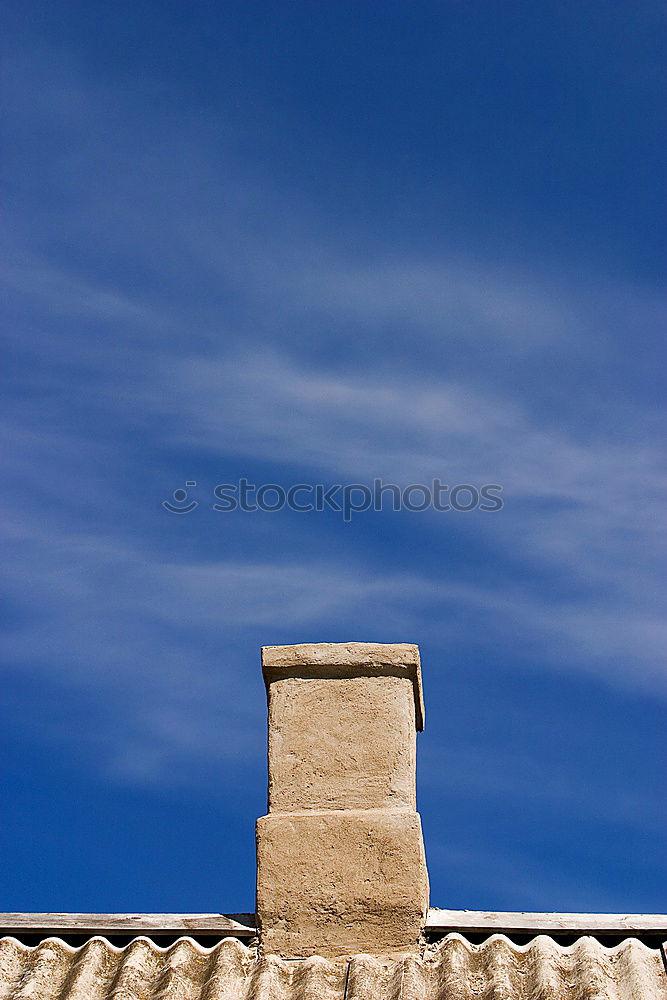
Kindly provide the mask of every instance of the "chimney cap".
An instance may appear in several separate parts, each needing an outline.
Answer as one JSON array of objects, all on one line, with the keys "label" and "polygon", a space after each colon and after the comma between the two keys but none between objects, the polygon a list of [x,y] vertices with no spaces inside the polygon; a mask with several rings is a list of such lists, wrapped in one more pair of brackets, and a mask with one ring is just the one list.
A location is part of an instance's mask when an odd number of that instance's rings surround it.
[{"label": "chimney cap", "polygon": [[399,673],[410,678],[413,684],[415,704],[415,720],[417,732],[424,729],[424,706],[419,649],[416,644],[400,643],[389,644],[365,642],[345,642],[341,643],[312,643],[262,647],[262,667],[264,678],[267,683],[276,677],[295,669],[312,671],[315,677],[320,667],[323,671],[339,668],[346,671],[359,669],[368,674]]}]

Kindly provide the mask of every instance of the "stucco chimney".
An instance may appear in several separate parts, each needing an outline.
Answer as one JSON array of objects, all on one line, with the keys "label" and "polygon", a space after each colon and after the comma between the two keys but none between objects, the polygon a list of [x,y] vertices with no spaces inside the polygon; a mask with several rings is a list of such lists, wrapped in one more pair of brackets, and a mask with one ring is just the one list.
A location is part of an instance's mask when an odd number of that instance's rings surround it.
[{"label": "stucco chimney", "polygon": [[415,806],[416,731],[423,729],[423,701],[418,647],[409,644],[345,643],[263,647],[262,666],[267,689],[269,765],[268,814],[257,821],[257,918],[261,951],[295,958],[316,954],[332,957],[362,952],[376,954],[417,951],[428,904],[428,883],[420,819]]}]

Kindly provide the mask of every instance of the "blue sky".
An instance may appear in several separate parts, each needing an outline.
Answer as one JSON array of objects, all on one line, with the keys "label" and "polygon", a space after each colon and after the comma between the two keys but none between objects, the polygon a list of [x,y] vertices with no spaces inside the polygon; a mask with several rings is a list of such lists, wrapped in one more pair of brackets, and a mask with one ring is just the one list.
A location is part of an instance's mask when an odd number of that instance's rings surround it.
[{"label": "blue sky", "polygon": [[[665,910],[664,729],[665,700],[663,384],[665,317],[662,181],[665,143],[661,100],[666,21],[658,3],[467,3],[33,2],[9,3],[5,42],[6,360],[3,367],[5,614],[3,661],[5,798],[1,890],[3,910],[236,911],[254,908],[254,819],[265,810],[265,705],[259,665],[261,644],[342,640],[419,642],[428,718],[419,743],[419,791],[434,905],[457,908],[645,911]],[[336,512],[215,512],[213,487],[243,477],[254,483],[426,482],[503,484],[502,512],[361,512],[347,525]],[[189,479],[199,508],[180,517],[160,505]]]}]

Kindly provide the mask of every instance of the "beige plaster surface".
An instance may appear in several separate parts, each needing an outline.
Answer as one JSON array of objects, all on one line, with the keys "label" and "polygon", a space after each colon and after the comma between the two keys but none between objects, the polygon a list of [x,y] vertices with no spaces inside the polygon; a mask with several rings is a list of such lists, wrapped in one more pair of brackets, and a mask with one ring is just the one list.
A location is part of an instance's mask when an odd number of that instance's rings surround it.
[{"label": "beige plaster surface", "polygon": [[417,731],[422,731],[424,726],[424,706],[420,659],[418,645],[403,643],[385,644],[381,643],[347,642],[343,643],[300,644],[283,646],[264,646],[261,651],[263,672],[267,684],[284,672],[294,673],[302,667],[303,675],[321,673],[344,672],[345,668],[364,669],[370,675],[392,674],[409,677],[413,684],[415,703],[415,722]]},{"label": "beige plaster surface", "polygon": [[295,958],[317,954],[332,957],[366,951],[371,953],[416,952],[420,946],[428,905],[428,884],[420,820],[415,808],[416,730],[423,720],[419,651],[410,644],[344,643],[263,648],[262,663],[268,696],[269,813],[257,822],[257,917],[260,951]]},{"label": "beige plaster surface", "polygon": [[302,814],[270,814],[257,821],[258,894],[257,899],[258,928],[262,951],[297,957],[319,954],[329,958],[357,953],[383,953],[417,951],[428,908],[428,886],[419,816],[414,812],[349,810]]},{"label": "beige plaster surface", "polygon": [[284,677],[269,684],[269,810],[314,809],[415,808],[415,776],[416,736],[413,717],[413,694],[411,681],[406,677],[361,675],[323,678]]}]

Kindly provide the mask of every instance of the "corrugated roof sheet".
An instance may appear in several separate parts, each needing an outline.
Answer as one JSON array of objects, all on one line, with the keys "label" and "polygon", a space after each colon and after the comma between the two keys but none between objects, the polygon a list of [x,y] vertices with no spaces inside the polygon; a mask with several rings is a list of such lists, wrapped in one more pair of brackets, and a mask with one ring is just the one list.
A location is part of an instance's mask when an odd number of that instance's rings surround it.
[{"label": "corrugated roof sheet", "polygon": [[476,946],[458,933],[450,933],[423,955],[386,960],[360,955],[350,961],[331,962],[317,956],[303,961],[286,961],[274,956],[257,958],[255,950],[230,937],[208,949],[185,937],[166,949],[141,936],[120,950],[101,937],[92,938],[77,949],[57,938],[49,938],[32,948],[10,937],[0,939],[0,1000],[667,1000],[667,978],[659,951],[630,938],[609,949],[591,937],[583,937],[569,947],[560,946],[550,937],[542,934],[526,945],[516,945],[503,935],[494,935]]}]

